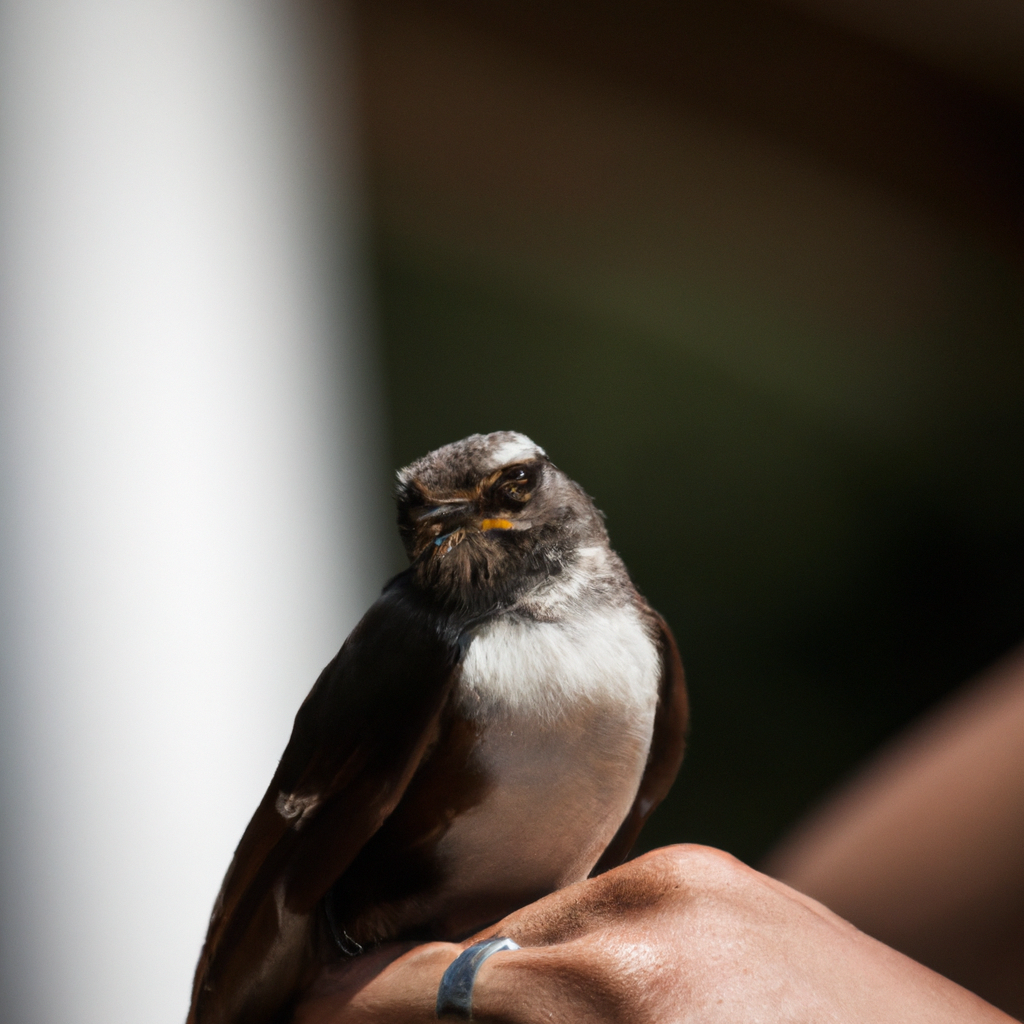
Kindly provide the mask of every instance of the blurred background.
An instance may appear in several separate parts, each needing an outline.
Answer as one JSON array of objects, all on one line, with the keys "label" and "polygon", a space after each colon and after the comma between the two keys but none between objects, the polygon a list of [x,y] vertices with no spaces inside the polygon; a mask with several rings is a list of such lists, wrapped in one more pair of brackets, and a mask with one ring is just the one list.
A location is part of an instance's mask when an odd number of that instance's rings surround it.
[{"label": "blurred background", "polygon": [[689,674],[694,721],[688,762],[643,842],[709,842],[755,864],[796,819],[889,737],[1024,638],[1024,13],[1014,0],[692,0],[681,2],[378,0],[184,4],[5,2],[2,11],[2,554],[5,1020],[181,1020],[208,909],[232,849],[283,748],[294,707],[379,585],[403,563],[388,504],[390,472],[433,447],[476,431],[523,430],[594,496],[638,585],[674,628]]}]

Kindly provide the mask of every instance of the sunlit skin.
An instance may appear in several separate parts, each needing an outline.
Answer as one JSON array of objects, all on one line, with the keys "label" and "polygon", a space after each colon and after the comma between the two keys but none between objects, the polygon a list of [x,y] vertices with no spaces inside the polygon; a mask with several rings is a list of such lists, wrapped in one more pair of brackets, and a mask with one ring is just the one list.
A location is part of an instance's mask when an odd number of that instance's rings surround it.
[{"label": "sunlit skin", "polygon": [[[553,894],[513,914],[482,934],[510,936],[524,948],[491,956],[480,969],[474,994],[473,1019],[494,1024],[616,1022],[623,1024],[790,1022],[977,1024],[1012,1020],[959,986],[862,933],[813,900],[713,849],[680,845],[656,851],[602,875]],[[435,1020],[435,997],[442,973],[468,943],[386,948],[323,976],[298,1008],[293,1024],[425,1024]]]},{"label": "sunlit skin", "polygon": [[1024,649],[1019,649],[974,684],[951,699],[874,758],[850,784],[799,826],[766,863],[766,870],[822,900],[863,929],[964,984],[1017,1015],[1024,1015]]}]

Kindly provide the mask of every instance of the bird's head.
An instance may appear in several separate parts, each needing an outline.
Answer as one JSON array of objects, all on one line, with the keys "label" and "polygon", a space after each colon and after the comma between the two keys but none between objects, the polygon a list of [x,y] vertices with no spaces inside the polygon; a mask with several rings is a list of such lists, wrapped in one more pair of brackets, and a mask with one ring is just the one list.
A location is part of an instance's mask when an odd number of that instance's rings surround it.
[{"label": "bird's head", "polygon": [[419,585],[431,591],[444,603],[477,612],[510,601],[573,562],[580,547],[608,544],[602,518],[585,492],[550,461],[543,450],[524,435],[509,430],[483,435],[477,434],[435,450],[398,472],[397,495],[399,529]]}]

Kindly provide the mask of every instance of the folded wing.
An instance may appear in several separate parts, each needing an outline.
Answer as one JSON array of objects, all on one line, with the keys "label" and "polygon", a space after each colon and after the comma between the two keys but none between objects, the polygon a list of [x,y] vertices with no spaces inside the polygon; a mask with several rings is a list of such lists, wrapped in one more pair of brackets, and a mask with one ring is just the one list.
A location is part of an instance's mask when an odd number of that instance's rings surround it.
[{"label": "folded wing", "polygon": [[388,586],[320,676],[296,717],[292,735],[271,784],[241,839],[217,899],[195,977],[188,1024],[269,1024],[283,1012],[318,967],[316,910],[322,898],[396,806],[437,733],[440,715],[457,676],[458,639],[446,633],[438,616],[410,585],[405,573]]}]

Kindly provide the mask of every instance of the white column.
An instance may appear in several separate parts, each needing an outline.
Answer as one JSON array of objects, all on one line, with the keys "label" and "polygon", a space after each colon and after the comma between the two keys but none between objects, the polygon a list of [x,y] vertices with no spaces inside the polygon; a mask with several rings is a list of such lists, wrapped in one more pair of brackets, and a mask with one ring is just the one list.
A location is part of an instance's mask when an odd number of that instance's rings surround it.
[{"label": "white column", "polygon": [[184,1020],[193,969],[214,895],[240,833],[274,768],[299,702],[379,584],[379,525],[364,509],[377,477],[363,456],[373,448],[372,407],[361,395],[345,246],[335,244],[339,204],[304,126],[301,41],[284,4],[223,0],[7,0],[0,9],[0,764],[4,1018],[15,1024],[167,1024]]}]

